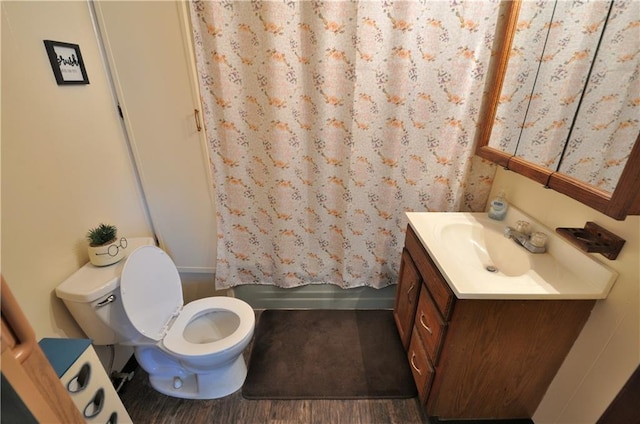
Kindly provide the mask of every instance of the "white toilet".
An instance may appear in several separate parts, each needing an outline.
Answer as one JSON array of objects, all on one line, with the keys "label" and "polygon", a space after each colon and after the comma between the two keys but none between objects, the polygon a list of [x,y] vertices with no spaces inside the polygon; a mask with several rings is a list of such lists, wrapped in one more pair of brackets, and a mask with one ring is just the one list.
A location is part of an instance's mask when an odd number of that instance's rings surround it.
[{"label": "white toilet", "polygon": [[182,286],[175,264],[164,251],[152,245],[152,239],[135,239],[131,238],[128,257],[119,263],[104,267],[87,264],[56,288],[56,293],[63,301],[85,333],[98,345],[120,344],[133,346],[138,363],[148,372],[151,386],[156,390],[169,396],[192,399],[213,399],[223,397],[237,391],[244,382],[247,370],[242,353],[252,338],[255,325],[255,313],[248,304],[238,299],[223,296],[200,299],[183,306]]}]

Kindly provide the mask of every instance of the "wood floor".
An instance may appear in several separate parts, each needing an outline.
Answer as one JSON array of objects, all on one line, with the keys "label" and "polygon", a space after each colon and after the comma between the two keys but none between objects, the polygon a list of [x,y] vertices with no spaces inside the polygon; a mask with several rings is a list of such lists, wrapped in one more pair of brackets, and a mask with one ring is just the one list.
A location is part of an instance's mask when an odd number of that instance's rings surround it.
[{"label": "wood floor", "polygon": [[385,424],[389,423],[406,424],[421,424],[429,422],[421,413],[417,398],[407,399],[367,400],[295,400],[287,401],[247,400],[243,398],[240,391],[222,399],[212,400],[187,400],[168,397],[155,391],[149,386],[146,373],[138,367],[133,380],[128,383],[120,393],[124,405],[134,423],[181,423],[196,424],[203,423],[230,424],[234,423],[287,424],[341,424]]},{"label": "wood floor", "polygon": [[[126,384],[119,393],[125,407],[134,423],[139,424],[163,423],[198,424],[202,423],[233,424],[237,423],[248,424],[342,424],[428,424],[428,420],[422,411],[417,398],[405,399],[339,400],[273,400],[248,400],[243,398],[240,391],[221,399],[211,400],[189,400],[174,398],[156,392],[149,384],[146,372],[138,367],[132,380]],[[244,352],[245,361],[250,357],[251,344]],[[261,311],[257,311],[258,318]]]}]

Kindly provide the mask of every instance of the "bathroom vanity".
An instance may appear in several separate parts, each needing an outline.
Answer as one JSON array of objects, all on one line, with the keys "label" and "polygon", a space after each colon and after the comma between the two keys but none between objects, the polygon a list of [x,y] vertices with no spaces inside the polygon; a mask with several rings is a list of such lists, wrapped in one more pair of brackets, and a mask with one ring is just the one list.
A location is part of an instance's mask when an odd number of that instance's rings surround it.
[{"label": "bathroom vanity", "polygon": [[[484,214],[462,213],[408,213],[409,221],[401,263],[394,314],[419,393],[419,398],[428,416],[453,419],[530,418],[588,318],[597,298],[605,298],[618,274],[581,252],[572,252],[567,244],[550,234],[549,253],[531,254],[498,233],[508,222],[491,222]],[[582,267],[594,277],[568,271],[575,266]],[[516,209],[510,212],[512,222],[523,217]],[[571,256],[568,269],[556,259]]]}]

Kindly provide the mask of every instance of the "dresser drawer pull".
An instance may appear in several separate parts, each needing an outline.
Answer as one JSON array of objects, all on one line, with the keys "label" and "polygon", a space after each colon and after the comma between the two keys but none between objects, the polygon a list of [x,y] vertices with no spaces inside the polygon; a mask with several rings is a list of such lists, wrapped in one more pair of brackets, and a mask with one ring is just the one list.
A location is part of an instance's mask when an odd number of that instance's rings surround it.
[{"label": "dresser drawer pull", "polygon": [[84,417],[89,419],[95,417],[100,414],[105,404],[105,394],[103,388],[99,388],[93,398],[88,402],[83,411]]},{"label": "dresser drawer pull", "polygon": [[87,387],[91,378],[91,365],[88,363],[84,363],[77,374],[68,382],[67,386],[67,390],[72,393],[76,393],[81,391]]},{"label": "dresser drawer pull", "polygon": [[420,369],[415,365],[414,360],[416,356],[415,352],[412,352],[412,356],[410,362],[413,369],[421,376],[422,376],[422,373]]},{"label": "dresser drawer pull", "polygon": [[421,311],[420,322],[420,323],[423,327],[423,328],[429,332],[429,334],[433,334],[433,332],[431,328],[427,325],[425,324],[424,320],[425,316],[423,311]]},{"label": "dresser drawer pull", "polygon": [[411,300],[410,292],[411,294],[411,292],[415,287],[416,286],[414,282],[409,289],[408,289],[406,294],[407,294],[408,299]]}]

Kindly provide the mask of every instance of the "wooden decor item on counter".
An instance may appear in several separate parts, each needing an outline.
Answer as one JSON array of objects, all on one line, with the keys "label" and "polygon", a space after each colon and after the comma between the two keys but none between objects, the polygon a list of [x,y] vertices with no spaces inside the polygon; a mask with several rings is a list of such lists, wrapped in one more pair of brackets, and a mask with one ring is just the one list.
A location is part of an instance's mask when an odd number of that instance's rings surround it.
[{"label": "wooden decor item on counter", "polygon": [[556,228],[556,232],[585,252],[594,253],[600,253],[607,258],[611,260],[615,260],[625,243],[625,240],[593,222],[586,222],[585,228]]}]

